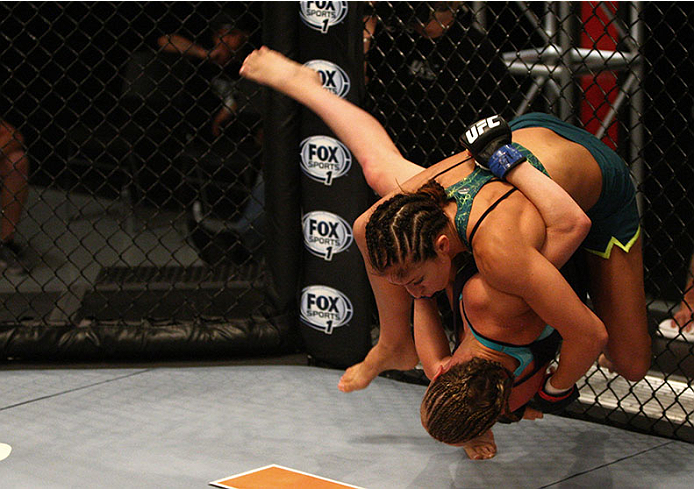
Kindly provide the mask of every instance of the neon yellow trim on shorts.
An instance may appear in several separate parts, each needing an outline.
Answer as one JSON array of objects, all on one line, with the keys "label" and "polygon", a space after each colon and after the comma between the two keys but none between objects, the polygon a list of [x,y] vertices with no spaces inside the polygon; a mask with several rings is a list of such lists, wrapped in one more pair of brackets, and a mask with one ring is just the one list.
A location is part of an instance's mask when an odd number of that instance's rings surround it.
[{"label": "neon yellow trim on shorts", "polygon": [[609,259],[613,248],[616,245],[627,253],[628,253],[640,235],[641,228],[640,229],[640,224],[635,234],[629,242],[625,245],[621,243],[618,239],[613,236],[610,240],[604,252],[588,249],[590,248],[585,248],[587,251],[598,256],[605,259]]}]

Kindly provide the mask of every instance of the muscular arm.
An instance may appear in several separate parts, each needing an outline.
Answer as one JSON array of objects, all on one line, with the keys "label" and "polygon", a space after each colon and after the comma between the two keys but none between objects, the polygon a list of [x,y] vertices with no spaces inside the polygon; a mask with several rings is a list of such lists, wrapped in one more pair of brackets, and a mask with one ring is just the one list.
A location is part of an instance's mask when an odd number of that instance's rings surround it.
[{"label": "muscular arm", "polygon": [[537,209],[545,224],[546,230],[546,236],[539,252],[550,262],[558,268],[562,267],[573,254],[590,231],[591,221],[579,206],[564,189],[529,163],[524,162],[509,172],[506,176],[506,180],[520,190]]},{"label": "muscular arm", "polygon": [[515,255],[521,257],[522,268],[517,270],[528,277],[524,285],[520,274],[499,269],[500,264],[488,263],[485,267],[491,282],[499,285],[509,287],[507,291],[521,296],[538,315],[560,332],[563,339],[559,367],[553,378],[553,385],[558,388],[569,387],[585,374],[604,347],[606,332],[604,325],[591,310],[580,301],[570,286],[557,270],[571,257],[590,230],[591,221],[577,203],[555,182],[525,161],[507,174],[506,180],[518,188],[537,209],[545,225],[545,239],[537,249],[530,248]]},{"label": "muscular arm", "polygon": [[425,373],[429,379],[433,379],[441,366],[448,362],[451,356],[449,341],[442,326],[438,309],[435,299],[424,298],[414,300],[414,315],[413,319],[415,347]]},{"label": "muscular arm", "polygon": [[208,51],[186,38],[176,34],[159,37],[158,44],[165,52],[170,52],[204,59],[208,56]]},{"label": "muscular arm", "polygon": [[556,268],[539,250],[543,241],[543,223],[535,210],[526,206],[525,211],[518,215],[507,212],[492,213],[481,226],[473,244],[476,261],[480,272],[490,285],[500,291],[523,298],[532,310],[562,335],[563,340],[559,365],[552,381],[553,386],[560,389],[569,388],[584,375],[606,345],[607,333],[603,323],[576,295],[573,290]]}]

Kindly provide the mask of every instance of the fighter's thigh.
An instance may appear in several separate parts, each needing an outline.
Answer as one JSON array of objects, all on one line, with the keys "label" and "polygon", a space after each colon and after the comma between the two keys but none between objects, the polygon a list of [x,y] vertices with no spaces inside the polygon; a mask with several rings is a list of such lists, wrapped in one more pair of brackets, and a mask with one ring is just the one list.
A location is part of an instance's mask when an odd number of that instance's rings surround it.
[{"label": "fighter's thigh", "polygon": [[643,369],[643,365],[650,360],[650,337],[648,333],[648,325],[643,270],[642,241],[640,236],[628,253],[616,246],[612,250],[609,259],[604,258],[588,253],[587,260],[590,276],[589,288],[592,302],[596,313],[604,323],[609,334],[608,351],[611,360],[619,365],[637,361],[636,370]]}]

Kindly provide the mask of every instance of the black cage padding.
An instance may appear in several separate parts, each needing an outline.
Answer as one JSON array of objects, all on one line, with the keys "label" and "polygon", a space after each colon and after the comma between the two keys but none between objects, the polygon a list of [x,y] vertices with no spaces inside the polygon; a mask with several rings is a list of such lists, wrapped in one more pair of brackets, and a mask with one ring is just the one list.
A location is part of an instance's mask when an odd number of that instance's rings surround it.
[{"label": "black cage padding", "polygon": [[4,357],[11,360],[42,362],[49,361],[143,360],[224,359],[295,352],[298,345],[294,328],[284,326],[281,321],[271,321],[263,317],[253,317],[230,322],[220,322],[200,320],[188,323],[164,321],[147,321],[136,324],[117,323],[105,324],[94,321],[86,321],[77,326],[13,325],[0,325],[0,343]]}]

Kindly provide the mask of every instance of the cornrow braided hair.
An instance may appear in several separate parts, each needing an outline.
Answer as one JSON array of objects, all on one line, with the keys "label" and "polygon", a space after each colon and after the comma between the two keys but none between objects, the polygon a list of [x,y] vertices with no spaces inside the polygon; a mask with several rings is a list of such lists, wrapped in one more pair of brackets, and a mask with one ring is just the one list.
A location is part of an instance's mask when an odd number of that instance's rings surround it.
[{"label": "cornrow braided hair", "polygon": [[383,273],[392,266],[403,267],[408,263],[417,263],[435,257],[434,239],[450,222],[443,209],[448,199],[442,186],[432,179],[415,192],[404,192],[396,195],[379,205],[371,216],[366,227],[366,240],[370,262],[376,272]]},{"label": "cornrow braided hair", "polygon": [[459,444],[472,440],[489,430],[495,423],[501,414],[508,411],[508,402],[513,382],[513,374],[497,362],[474,357],[470,362],[455,365],[447,372],[441,375],[431,383],[424,396],[421,406],[422,423],[430,435],[437,440],[449,444]]}]

